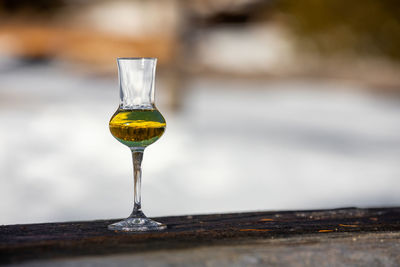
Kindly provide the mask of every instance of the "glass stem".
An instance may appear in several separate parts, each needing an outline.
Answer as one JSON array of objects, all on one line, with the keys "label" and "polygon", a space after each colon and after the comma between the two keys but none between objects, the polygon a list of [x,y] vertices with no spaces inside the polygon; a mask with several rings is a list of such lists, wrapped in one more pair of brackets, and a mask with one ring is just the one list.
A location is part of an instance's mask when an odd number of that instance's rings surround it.
[{"label": "glass stem", "polygon": [[134,182],[134,207],[132,213],[129,217],[145,217],[145,216],[141,210],[141,178],[142,174],[141,165],[143,157],[144,148],[131,148],[133,164]]}]

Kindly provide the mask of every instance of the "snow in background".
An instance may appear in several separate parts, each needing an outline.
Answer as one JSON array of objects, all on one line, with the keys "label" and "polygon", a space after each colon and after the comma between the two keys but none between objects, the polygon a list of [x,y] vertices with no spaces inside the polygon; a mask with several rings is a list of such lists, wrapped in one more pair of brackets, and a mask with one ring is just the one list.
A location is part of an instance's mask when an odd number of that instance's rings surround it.
[{"label": "snow in background", "polygon": [[[163,103],[163,84],[159,82],[157,103],[167,121],[167,130],[163,137],[145,151],[143,167],[143,210],[150,216],[266,210],[334,208],[351,206],[366,207],[400,205],[400,100],[369,94],[357,84],[309,79],[262,81],[230,81],[226,79],[198,79],[192,81],[185,92],[183,108],[180,112],[170,112]],[[128,216],[132,207],[132,165],[129,150],[114,139],[109,132],[107,123],[117,107],[119,99],[117,80],[83,76],[64,71],[62,67],[46,65],[40,67],[18,66],[10,70],[10,63],[2,64],[0,69],[0,224],[5,224],[119,218]]]}]

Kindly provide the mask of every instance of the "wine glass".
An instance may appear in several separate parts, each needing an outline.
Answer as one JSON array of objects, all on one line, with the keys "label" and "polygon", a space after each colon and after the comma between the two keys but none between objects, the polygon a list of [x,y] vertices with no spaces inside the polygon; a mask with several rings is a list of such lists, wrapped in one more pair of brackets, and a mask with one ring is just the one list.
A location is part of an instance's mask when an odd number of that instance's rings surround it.
[{"label": "wine glass", "polygon": [[110,119],[109,126],[112,135],[120,142],[130,148],[133,160],[134,192],[134,206],[131,215],[126,219],[112,224],[108,226],[108,230],[127,231],[153,231],[166,229],[166,225],[147,218],[141,210],[141,165],[143,154],[145,148],[159,139],[165,131],[166,125],[165,119],[157,109],[154,103],[154,87],[155,73],[157,58],[117,58],[118,67],[120,94],[120,103],[118,109]]}]

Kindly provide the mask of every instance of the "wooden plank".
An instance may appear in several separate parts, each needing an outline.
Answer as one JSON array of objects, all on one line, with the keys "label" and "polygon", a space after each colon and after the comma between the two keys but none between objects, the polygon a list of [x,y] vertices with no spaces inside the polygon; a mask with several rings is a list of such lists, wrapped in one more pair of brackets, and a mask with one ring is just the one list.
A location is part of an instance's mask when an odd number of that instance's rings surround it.
[{"label": "wooden plank", "polygon": [[50,259],[41,259],[24,263],[18,266],[56,267],[87,266],[105,267],[112,266],[227,266],[285,266],[400,266],[400,232],[374,232],[372,233],[334,233],[314,235],[300,235],[288,237],[276,238],[252,239],[240,244],[223,244],[211,246],[201,246],[192,248],[160,250],[142,253],[126,253]]},{"label": "wooden plank", "polygon": [[276,238],[319,236],[333,235],[338,233],[357,234],[379,232],[400,232],[400,208],[386,208],[364,209],[350,208],[346,209],[303,211],[258,212],[166,217],[155,218],[168,225],[168,229],[162,232],[142,233],[128,233],[114,232],[107,230],[107,225],[117,220],[109,220],[93,221],[0,226],[0,263],[12,263],[35,259],[52,259],[62,257],[71,257],[87,255],[102,255],[118,253],[136,253],[146,251],[155,251],[167,249],[173,249],[192,248],[207,245],[233,245],[244,244],[256,240],[266,240]]}]

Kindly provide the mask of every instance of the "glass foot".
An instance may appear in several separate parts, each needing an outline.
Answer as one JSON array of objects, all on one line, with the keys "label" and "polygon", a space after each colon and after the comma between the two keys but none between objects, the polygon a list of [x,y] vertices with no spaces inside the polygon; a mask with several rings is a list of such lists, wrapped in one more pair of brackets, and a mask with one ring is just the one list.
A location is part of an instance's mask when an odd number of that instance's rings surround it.
[{"label": "glass foot", "polygon": [[118,231],[137,232],[154,231],[160,231],[166,229],[166,225],[163,224],[150,219],[146,217],[130,217],[126,219],[107,226],[109,230]]}]

